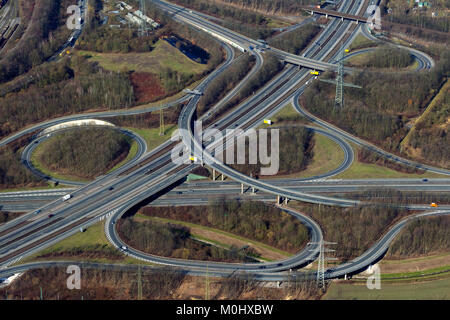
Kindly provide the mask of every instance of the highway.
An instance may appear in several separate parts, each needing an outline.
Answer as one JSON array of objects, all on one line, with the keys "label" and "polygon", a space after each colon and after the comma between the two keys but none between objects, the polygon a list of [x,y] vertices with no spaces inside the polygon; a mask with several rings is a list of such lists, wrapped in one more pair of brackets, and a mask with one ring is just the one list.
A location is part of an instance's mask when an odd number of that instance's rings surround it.
[{"label": "highway", "polygon": [[[372,246],[357,258],[349,262],[333,268],[327,269],[325,273],[325,278],[330,279],[343,277],[358,273],[366,269],[369,264],[376,262],[383,257],[390,244],[409,221],[423,217],[441,215],[449,215],[450,211],[444,212],[440,212],[430,211],[432,212],[423,213],[408,217],[397,223]],[[294,280],[299,276],[303,279],[307,278],[312,279],[316,279],[316,272],[312,271],[300,272],[300,273],[288,271],[274,272],[261,272],[261,268],[258,272],[252,272],[252,276],[256,279],[262,281],[285,281]],[[5,269],[0,269],[0,276],[5,277],[17,273],[21,273],[31,269],[47,268],[52,267],[66,267],[75,262],[71,261],[48,261],[46,262],[35,262],[9,267]],[[80,261],[76,263],[82,268],[89,268],[117,270],[134,270],[138,266],[128,265],[106,264]],[[222,277],[237,273],[232,270],[208,270],[208,276]],[[205,271],[202,269],[187,269],[184,265],[178,269],[187,274],[195,276],[203,276]],[[148,270],[158,270],[158,268],[147,266],[141,266]]]},{"label": "highway", "polygon": [[[28,213],[0,227],[0,264],[6,266],[49,245],[76,232],[80,226],[87,226],[106,218],[105,231],[110,242],[118,248],[125,245],[117,235],[115,227],[116,221],[130,208],[150,197],[156,198],[185,177],[198,164],[188,164],[176,165],[170,161],[170,152],[174,147],[177,151],[183,146],[179,143],[170,141],[141,157],[138,166],[126,166],[113,173],[99,179],[72,192],[73,197],[65,202],[57,199],[43,207],[40,214]],[[240,106],[211,125],[223,130],[237,127],[248,128],[255,127],[267,113],[274,112],[293,99],[298,101],[298,97],[309,82],[308,71],[288,66],[277,77]],[[297,267],[314,260],[318,252],[317,245],[313,244],[288,259],[272,263],[256,264],[231,264],[181,260],[153,256],[130,248],[122,251],[137,259],[175,266],[196,274],[204,274],[206,266],[211,274],[222,275],[239,270],[251,272],[262,279],[284,279],[287,275],[272,273]],[[316,203],[348,206],[358,204],[358,201],[321,196],[296,190],[267,181],[255,180],[239,173],[220,163],[206,152],[205,157],[212,162],[210,166],[239,182],[270,194]],[[325,65],[319,59],[329,59],[337,54],[333,50],[351,28],[350,23],[334,19],[321,34],[322,44],[317,48],[309,48],[304,52],[305,57],[297,57],[299,65],[313,63],[316,70]],[[329,274],[334,277],[353,272],[357,268],[366,267],[381,256],[395,234],[402,226],[386,235],[365,255]],[[192,134],[192,119],[199,96],[191,97],[179,117],[179,127],[189,130],[187,135],[183,132],[182,139],[187,146],[196,145],[199,150],[203,150],[203,141],[197,141]],[[226,34],[226,39],[246,45],[255,42],[213,25],[187,12],[177,12],[176,17],[192,25],[199,25],[222,36]],[[322,232],[316,223],[305,215],[283,207],[282,209],[299,219],[309,228],[312,242],[322,241]],[[209,82],[226,69],[234,58],[234,54],[227,44],[223,46],[227,51],[227,60],[198,87],[202,93]],[[363,2],[357,7],[350,5],[350,1],[343,1],[343,10],[352,14],[356,13],[362,8]],[[340,140],[349,139],[347,135],[324,126],[329,134]],[[11,272],[25,267],[12,267],[1,272]],[[160,1],[156,1],[170,10],[174,10],[172,6]],[[443,209],[432,214],[447,214]],[[206,149],[210,149],[214,144],[207,144]],[[46,218],[50,212],[54,216]]]},{"label": "highway", "polygon": [[[388,188],[405,192],[428,192],[439,193],[450,192],[450,179],[444,179],[414,179],[366,179],[350,180],[317,178],[313,179],[309,178],[277,178],[266,181],[275,186],[281,186],[298,191],[307,193],[338,194],[360,192],[370,189]],[[241,186],[238,182],[228,180],[222,181],[208,181],[184,182],[154,200],[149,204],[155,206],[201,204],[207,204],[210,200],[223,197],[227,198],[275,202],[275,197],[271,194],[259,191],[252,195],[251,188],[246,187],[242,195]],[[65,189],[8,192],[0,193],[0,210],[22,212],[34,210],[73,191],[73,188],[63,188]]]},{"label": "highway", "polygon": [[[28,248],[25,246],[27,238],[26,238],[20,242],[23,244],[22,251],[22,253],[24,253],[28,254],[29,252]],[[50,229],[54,230],[55,228],[52,226],[48,227],[45,227],[48,229],[44,229],[41,233],[42,234],[46,234],[45,230]],[[145,170],[145,166],[144,169],[140,169],[135,175],[131,175],[131,177],[139,175],[139,173],[143,170]],[[74,195],[73,199],[76,199],[78,194],[77,195],[78,190]],[[136,191],[140,191],[142,189],[138,189],[134,188],[132,190],[136,192]],[[84,215],[79,213],[75,217],[80,217]],[[7,260],[11,260],[13,258],[8,258],[12,255],[10,254],[9,253]],[[142,181],[134,182],[140,184],[138,185],[142,185]],[[113,198],[118,200],[120,200],[120,196],[118,199],[117,195]],[[62,223],[58,223],[58,227],[62,227]],[[88,187],[84,187],[80,190],[86,190],[87,188]],[[86,204],[86,200],[84,198],[82,202]],[[190,101],[197,99],[199,98],[195,97]],[[93,212],[96,212],[100,211],[100,208]],[[91,212],[90,216],[94,216],[95,215]],[[44,246],[39,243],[39,247],[40,247]],[[71,200],[67,201],[70,205]],[[99,208],[98,204],[94,207]],[[46,244],[50,243],[48,242],[50,241],[45,241]],[[218,70],[219,73],[222,70]],[[161,174],[157,176],[161,177]],[[94,186],[97,183],[93,183]],[[90,188],[94,188],[91,185]],[[112,204],[109,201],[108,204]],[[19,233],[17,236],[21,236]],[[37,238],[33,238],[34,241]],[[17,245],[16,247],[13,249],[17,249]],[[149,197],[148,193],[146,196]],[[125,191],[126,193],[126,190],[122,190]],[[170,164],[169,167],[171,167]],[[104,199],[103,196],[102,199]],[[118,189],[113,189],[116,190]],[[64,210],[65,211],[68,209]]]}]

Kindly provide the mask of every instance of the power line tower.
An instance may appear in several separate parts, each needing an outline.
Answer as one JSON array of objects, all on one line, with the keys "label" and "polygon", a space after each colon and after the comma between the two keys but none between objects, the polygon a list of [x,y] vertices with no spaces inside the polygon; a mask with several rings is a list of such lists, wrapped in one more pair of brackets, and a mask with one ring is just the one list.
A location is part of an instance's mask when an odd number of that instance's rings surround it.
[{"label": "power line tower", "polygon": [[[142,276],[142,268],[140,264],[138,267],[137,280],[132,281],[135,282],[137,282],[137,288],[138,294],[137,292],[138,298],[138,300],[142,300],[143,298],[143,292],[142,281],[143,283]],[[144,280],[145,282],[147,281],[145,280]]]},{"label": "power line tower", "polygon": [[344,107],[344,101],[343,88],[344,86],[348,87],[357,88],[361,89],[363,87],[354,84],[346,83],[343,81],[344,73],[344,51],[343,44],[341,47],[339,60],[338,61],[337,75],[335,80],[323,79],[319,79],[320,81],[329,83],[337,85],[336,86],[336,91],[334,108],[336,109],[340,109]]},{"label": "power line tower", "polygon": [[163,109],[160,109],[160,126],[159,135],[162,136],[165,134],[164,119]]},{"label": "power line tower", "polygon": [[138,268],[138,281],[137,279],[138,285],[138,299],[141,300],[142,300],[142,270],[140,265]]},{"label": "power line tower", "polygon": [[[141,23],[139,26],[139,36],[147,36],[148,34],[148,32],[147,23],[145,19],[141,19]],[[142,15],[146,15],[145,2],[147,0],[140,0],[140,10]]]},{"label": "power line tower", "polygon": [[319,251],[318,266],[316,278],[318,288],[323,289],[325,288],[326,284],[325,279],[326,265],[326,261],[334,260],[338,260],[336,258],[330,257],[325,257],[325,253],[328,252],[333,252],[336,250],[325,248],[325,245],[333,245],[338,243],[332,242],[327,242],[322,239],[320,242],[314,242],[309,244],[314,244],[319,245]]}]

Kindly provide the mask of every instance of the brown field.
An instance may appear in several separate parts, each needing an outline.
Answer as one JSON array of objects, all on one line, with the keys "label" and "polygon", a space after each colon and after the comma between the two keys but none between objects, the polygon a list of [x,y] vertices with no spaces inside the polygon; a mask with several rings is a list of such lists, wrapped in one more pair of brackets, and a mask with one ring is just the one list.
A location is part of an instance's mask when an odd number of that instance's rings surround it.
[{"label": "brown field", "polygon": [[158,76],[154,74],[142,72],[133,72],[130,76],[131,83],[132,83],[137,103],[143,103],[152,102],[159,99],[161,97],[165,96],[166,93],[160,81]]}]

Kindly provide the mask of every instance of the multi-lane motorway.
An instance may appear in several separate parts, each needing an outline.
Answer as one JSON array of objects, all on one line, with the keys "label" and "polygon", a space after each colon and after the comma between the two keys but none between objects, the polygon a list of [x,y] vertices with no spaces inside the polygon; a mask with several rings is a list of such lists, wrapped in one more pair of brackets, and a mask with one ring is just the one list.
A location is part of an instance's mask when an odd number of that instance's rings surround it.
[{"label": "multi-lane motorway", "polygon": [[[209,159],[211,167],[240,183],[256,188],[261,195],[279,195],[286,198],[326,204],[347,206],[356,205],[358,201],[320,195],[319,187],[311,181],[309,186],[297,185],[284,182],[264,181],[253,179],[227,167],[209,154],[214,144],[195,139],[192,132],[192,120],[199,96],[186,96],[181,99],[188,102],[179,117],[179,127],[186,130],[180,134],[181,142],[170,141],[139,157],[133,162],[78,189],[70,191],[72,198],[66,201],[49,197],[50,202],[41,207],[39,213],[30,212],[0,227],[0,265],[6,266],[20,258],[40,250],[76,232],[80,226],[88,226],[106,217],[105,231],[109,240],[119,249],[125,245],[117,234],[115,223],[128,209],[148,198],[156,198],[182,179],[199,164],[176,164],[171,161],[171,151],[194,145],[200,153],[195,155]],[[278,76],[231,112],[213,122],[210,126],[223,131],[228,128],[251,128],[257,126],[263,117],[272,114],[292,100],[296,109],[325,129],[312,129],[333,139],[346,151],[346,158],[337,173],[346,168],[353,158],[353,153],[346,140],[367,146],[367,143],[310,115],[298,105],[298,97],[312,80],[307,70],[288,65]],[[195,274],[203,274],[207,268],[210,274],[223,275],[239,270],[250,272],[265,280],[285,278],[285,274],[274,273],[303,265],[315,259],[319,246],[313,244],[288,259],[272,263],[256,264],[241,264],[209,263],[166,258],[149,255],[129,247],[123,252],[138,259],[179,267]],[[282,60],[319,70],[336,68],[330,61],[337,56],[337,49],[342,41],[347,45],[360,29],[351,22],[333,18],[317,39],[321,46],[310,46],[301,57],[270,49]],[[159,6],[173,15],[174,19],[206,31],[222,42],[227,55],[226,61],[200,84],[196,89],[202,92],[211,81],[230,66],[235,57],[230,45],[238,49],[248,50],[251,45],[257,45],[255,41],[212,23],[196,13],[162,1],[153,1]],[[330,272],[329,276],[336,277],[362,269],[380,258],[395,235],[407,222],[402,222],[395,226],[366,253],[353,261]],[[282,208],[309,226],[312,244],[322,240],[322,232],[314,221],[302,214],[287,208]],[[69,117],[40,124],[3,140],[0,144],[5,144],[24,134],[75,118]],[[343,1],[338,10],[352,14],[361,14],[365,1]],[[262,57],[257,54],[257,64],[250,74],[238,86],[243,86],[262,64]],[[340,192],[346,188],[326,185],[321,193]],[[395,161],[409,161],[370,146]],[[447,170],[420,165],[424,169],[449,175]],[[24,270],[27,266],[6,268],[3,273]],[[225,102],[239,90],[235,89],[225,97]],[[448,214],[447,210],[440,210],[429,214]],[[105,113],[97,116],[113,116],[118,113]],[[425,187],[417,180],[414,188]],[[212,114],[221,108],[216,107],[210,109]],[[80,118],[92,118],[92,115],[81,115]],[[350,183],[346,187],[351,190],[355,186]],[[444,180],[441,187],[447,191]],[[1,201],[11,194],[5,194]],[[175,196],[184,196],[184,192]],[[27,267],[37,267],[33,264]],[[146,112],[139,110],[132,112]]]}]

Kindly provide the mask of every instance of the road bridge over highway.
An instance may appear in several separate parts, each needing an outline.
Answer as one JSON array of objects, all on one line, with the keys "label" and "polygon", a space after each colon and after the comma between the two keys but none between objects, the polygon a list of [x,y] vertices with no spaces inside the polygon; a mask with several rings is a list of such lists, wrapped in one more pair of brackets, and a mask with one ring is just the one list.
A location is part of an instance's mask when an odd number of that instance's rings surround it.
[{"label": "road bridge over highway", "polygon": [[367,21],[367,17],[341,12],[331,10],[308,6],[301,6],[302,9],[310,13],[311,15],[316,14],[325,15],[326,18],[331,17],[337,18],[341,18],[341,20],[346,20],[355,21],[358,23],[366,23]]}]

